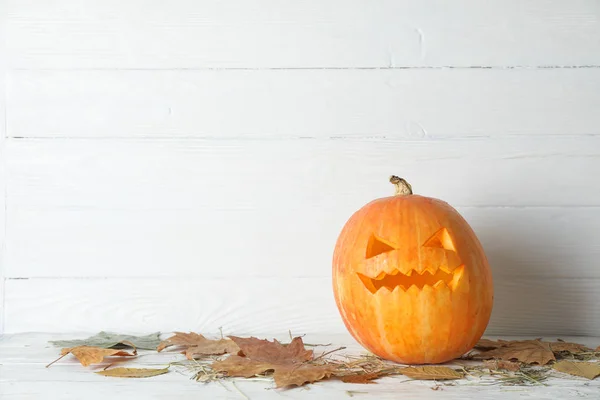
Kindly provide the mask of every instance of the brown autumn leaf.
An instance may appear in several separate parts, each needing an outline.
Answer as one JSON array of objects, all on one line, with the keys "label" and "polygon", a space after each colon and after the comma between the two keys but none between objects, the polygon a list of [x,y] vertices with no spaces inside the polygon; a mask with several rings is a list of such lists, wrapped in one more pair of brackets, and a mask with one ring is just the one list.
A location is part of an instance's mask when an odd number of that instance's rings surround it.
[{"label": "brown autumn leaf", "polygon": [[568,352],[572,354],[576,354],[588,352],[592,352],[592,349],[580,344],[561,341],[551,342],[550,345],[551,348],[554,353],[564,352]]},{"label": "brown autumn leaf", "polygon": [[600,365],[597,363],[585,362],[581,362],[561,361],[553,365],[554,370],[572,375],[584,377],[591,380],[596,378],[596,377],[600,376]]},{"label": "brown autumn leaf", "polygon": [[255,361],[245,357],[234,355],[232,355],[224,360],[212,362],[212,369],[218,372],[225,372],[228,376],[250,378],[270,370],[274,370],[274,363]]},{"label": "brown autumn leaf", "polygon": [[75,347],[61,349],[61,358],[70,353],[78,359],[83,366],[88,366],[92,364],[101,363],[105,357],[112,356],[132,357],[137,355],[137,350],[135,349],[131,352],[115,349],[108,349],[89,346],[79,346]]},{"label": "brown autumn leaf", "polygon": [[493,359],[484,361],[484,367],[493,370],[499,370],[518,371],[520,368],[520,364],[516,362],[501,360],[497,360]]},{"label": "brown autumn leaf", "polygon": [[513,341],[506,342],[504,346],[477,354],[472,358],[481,359],[499,359],[507,361],[517,360],[523,363],[545,365],[551,361],[555,361],[556,359],[549,343],[536,339],[535,340]]},{"label": "brown autumn leaf", "polygon": [[297,386],[317,381],[331,376],[337,367],[330,365],[317,365],[306,363],[314,358],[312,350],[306,350],[300,337],[295,337],[289,345],[282,344],[276,340],[271,341],[254,338],[243,338],[231,336],[231,338],[240,348],[239,355],[231,355],[225,360],[213,362],[212,369],[218,372],[222,372],[233,377],[252,377],[272,370],[276,387]]},{"label": "brown autumn leaf", "polygon": [[337,368],[331,365],[324,365],[302,364],[300,365],[292,365],[278,366],[274,371],[273,377],[276,385],[276,387],[297,386],[301,386],[307,383],[312,383],[330,377]]},{"label": "brown autumn leaf", "polygon": [[300,386],[306,383],[311,383],[329,377],[335,371],[336,367],[329,365],[318,365],[298,363],[275,363],[264,361],[257,361],[241,356],[233,355],[222,361],[215,361],[212,365],[212,369],[218,372],[224,372],[231,377],[239,377],[250,378],[264,373],[269,371],[273,371],[273,377],[277,387],[282,387],[294,385]]},{"label": "brown autumn leaf", "polygon": [[399,370],[400,373],[413,379],[424,380],[445,380],[460,379],[464,377],[464,374],[448,367],[440,366],[423,366],[421,367],[409,367],[403,368]]},{"label": "brown autumn leaf", "polygon": [[174,346],[183,347],[185,348],[184,355],[185,353],[187,359],[192,359],[197,355],[219,355],[227,353],[234,354],[238,352],[239,350],[238,346],[231,340],[227,339],[220,339],[216,340],[208,339],[202,335],[193,332],[187,333],[179,332],[175,332],[175,335],[161,342],[157,348],[158,353],[159,352],[168,347]]},{"label": "brown autumn leaf", "polygon": [[501,340],[497,341],[486,339],[480,339],[474,347],[475,349],[484,350],[488,350],[495,349],[501,347],[503,347],[507,342]]},{"label": "brown autumn leaf", "polygon": [[302,339],[299,337],[295,337],[292,342],[286,345],[282,344],[276,340],[272,341],[264,340],[253,337],[248,338],[244,338],[233,336],[230,337],[240,349],[241,354],[255,361],[266,361],[274,363],[291,363],[308,361],[313,358],[313,351],[305,349]]},{"label": "brown autumn leaf", "polygon": [[95,373],[100,375],[112,377],[133,378],[143,378],[156,376],[164,374],[169,372],[168,368],[157,369],[139,368],[126,368],[120,367],[118,368],[114,368],[97,372]]},{"label": "brown autumn leaf", "polygon": [[343,382],[347,383],[360,384],[370,384],[377,383],[374,380],[386,375],[379,372],[371,372],[369,373],[359,373],[341,376],[340,378]]}]

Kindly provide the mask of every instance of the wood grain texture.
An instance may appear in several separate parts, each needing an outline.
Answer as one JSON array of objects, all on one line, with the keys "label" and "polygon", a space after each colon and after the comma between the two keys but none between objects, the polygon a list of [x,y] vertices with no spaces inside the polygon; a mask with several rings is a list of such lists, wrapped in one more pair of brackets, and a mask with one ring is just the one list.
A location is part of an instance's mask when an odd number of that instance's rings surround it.
[{"label": "wood grain texture", "polygon": [[596,137],[545,140],[516,138],[489,140],[410,142],[350,140],[237,141],[199,140],[11,140],[9,144],[7,275],[14,278],[33,277],[199,276],[218,277],[321,277],[329,274],[332,250],[341,228],[353,212],[374,198],[392,195],[387,176],[395,171],[408,177],[417,193],[443,199],[457,207],[477,232],[489,256],[495,275],[505,280],[517,276],[599,278],[600,272],[590,264],[600,251],[595,239],[600,223],[596,210],[600,204],[600,187],[589,183],[589,171],[600,170],[600,138]]},{"label": "wood grain texture", "polygon": [[[0,56],[0,336],[3,332],[4,324],[4,314],[3,310],[4,304],[4,282],[6,265],[5,264],[6,203],[6,135],[6,57]],[[6,40],[5,31],[6,15],[5,4],[0,1],[0,54],[2,55],[6,54]]]},{"label": "wood grain texture", "polygon": [[[5,165],[6,161],[5,152],[5,137],[2,128],[0,128],[0,335],[2,334],[4,325],[4,292],[6,269],[7,269],[6,262],[6,188]],[[4,115],[3,111],[0,107],[0,115]],[[3,123],[1,116],[0,118],[0,124]]]},{"label": "wood grain texture", "polygon": [[444,141],[330,140],[223,141],[219,140],[57,140],[14,139],[8,141],[8,206],[87,207],[109,209],[169,209],[250,210],[267,206],[280,206],[290,213],[298,212],[301,207],[347,205],[345,212],[350,212],[377,197],[391,195],[390,173],[402,175],[412,183],[417,193],[440,198],[456,206],[600,206],[600,187],[590,183],[590,172],[600,170],[600,136],[568,138],[515,138]]},{"label": "wood grain texture", "polygon": [[[254,334],[268,331],[283,332],[290,330],[297,333],[340,332],[341,321],[337,315],[329,278],[271,278],[237,279],[232,276],[224,279],[201,278],[193,279],[167,278],[163,279],[45,279],[7,280],[6,332],[33,331],[55,332],[63,330],[82,331],[106,330],[111,331],[190,331],[217,332],[220,327],[229,332],[243,332]],[[40,298],[45,305],[31,310],[31,301],[39,302]],[[36,296],[32,291],[39,291]]]},{"label": "wood grain texture", "polygon": [[[214,278],[269,277],[273,279],[301,277],[321,277],[330,275],[333,248],[342,226],[353,211],[353,204],[340,199],[337,205],[325,204],[309,208],[298,205],[293,212],[283,206],[270,203],[247,210],[179,209],[122,210],[118,209],[12,207],[8,218],[7,263],[6,276],[13,278],[44,277],[209,277]],[[600,228],[600,208],[528,207],[459,207],[458,211],[466,218],[481,240],[491,265],[495,280],[512,280],[516,277],[559,278],[600,278],[600,271],[593,262],[600,254],[596,233]]]},{"label": "wood grain texture", "polygon": [[[229,382],[224,387],[216,383],[203,385],[176,373],[179,381],[167,381],[167,374],[158,380],[115,379],[108,381],[106,377],[91,377],[92,373],[75,373],[82,378],[76,378],[72,381],[52,381],[51,379],[69,373],[58,370],[47,372],[40,367],[33,370],[47,377],[42,380],[31,377],[31,370],[18,366],[13,374],[9,372],[14,366],[0,366],[0,374],[9,373],[12,379],[8,381],[0,381],[0,388],[4,399],[41,398],[64,399],[83,398],[97,400],[110,399],[129,399],[138,397],[146,399],[188,399],[200,396],[213,400],[228,400],[243,399],[239,390],[251,399],[272,400],[281,400],[282,394],[266,382],[259,380],[236,380],[237,389]],[[551,387],[540,386],[530,387],[508,388],[501,386],[479,385],[454,387],[432,390],[438,383],[411,382],[405,384],[406,378],[383,378],[383,382],[375,385],[356,385],[333,381],[311,385],[311,389],[301,388],[284,391],[285,399],[311,399],[320,398],[334,400],[348,400],[350,396],[368,400],[395,400],[399,398],[416,398],[424,400],[461,400],[467,398],[474,398],[482,400],[502,400],[524,396],[539,400],[572,399],[597,399],[598,387],[596,381],[586,386],[584,381],[554,379]]]},{"label": "wood grain texture", "polygon": [[[255,278],[239,279],[183,278],[161,279],[124,278],[102,279],[8,279],[6,283],[6,321],[5,332],[57,332],[62,330],[83,331],[98,331],[102,330],[144,332],[173,330],[215,332],[221,327],[230,332],[244,332],[250,334],[291,331],[297,333],[344,333],[345,329],[333,301],[331,279],[327,278]],[[520,278],[495,281],[495,304],[487,335],[594,335],[600,328],[600,306],[597,301],[597,294],[600,289],[600,279],[558,278]]]},{"label": "wood grain texture", "polygon": [[90,137],[105,138],[124,137],[303,138],[376,137],[413,139],[504,136],[512,135],[600,135],[600,68],[586,69],[553,69],[531,70],[514,69],[346,70],[221,70],[199,71],[11,71],[8,77],[8,135],[12,137]]},{"label": "wood grain texture", "polygon": [[230,2],[181,0],[171,1],[168,8],[159,2],[109,0],[98,2],[71,0],[49,1],[39,0],[10,0],[8,6],[9,61],[12,68],[307,68],[435,66],[577,66],[600,65],[600,27],[598,2],[593,0],[575,0],[567,3],[559,0],[535,0],[524,3],[518,0],[496,0],[492,1],[462,0],[449,3],[441,0],[412,1],[408,0],[294,1],[259,0]]}]

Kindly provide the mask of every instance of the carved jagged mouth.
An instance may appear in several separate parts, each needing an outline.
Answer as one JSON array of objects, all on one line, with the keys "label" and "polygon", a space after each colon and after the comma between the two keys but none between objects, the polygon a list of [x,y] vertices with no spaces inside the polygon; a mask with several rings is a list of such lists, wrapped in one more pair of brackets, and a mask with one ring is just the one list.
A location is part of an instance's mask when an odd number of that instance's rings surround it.
[{"label": "carved jagged mouth", "polygon": [[358,272],[358,276],[364,284],[367,289],[373,293],[375,293],[383,288],[392,291],[398,288],[404,291],[408,290],[412,285],[420,290],[427,286],[437,288],[445,286],[453,290],[462,276],[464,271],[463,265],[451,271],[440,268],[433,273],[428,270],[421,273],[411,270],[408,274],[404,274],[397,270],[392,271],[390,274],[383,272],[373,278],[367,276]]}]

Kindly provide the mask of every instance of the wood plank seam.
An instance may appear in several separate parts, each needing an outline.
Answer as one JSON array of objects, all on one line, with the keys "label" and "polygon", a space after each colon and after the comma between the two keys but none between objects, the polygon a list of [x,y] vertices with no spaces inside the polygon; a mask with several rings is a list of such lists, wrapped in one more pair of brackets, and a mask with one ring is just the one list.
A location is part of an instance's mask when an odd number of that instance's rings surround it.
[{"label": "wood plank seam", "polygon": [[324,138],[355,137],[402,138],[410,140],[436,140],[440,138],[504,137],[510,135],[547,136],[599,134],[600,118],[593,110],[600,101],[600,68],[588,69],[504,70],[493,69],[461,70],[286,71],[190,71],[186,73],[167,71],[79,71],[13,72],[8,74],[9,137],[138,137],[216,137],[231,140],[244,136],[256,140],[277,137],[293,138],[316,137]]},{"label": "wood plank seam", "polygon": [[600,65],[591,64],[589,65],[505,65],[501,66],[489,65],[458,66],[452,65],[406,66],[357,67],[168,67],[164,68],[158,67],[151,67],[147,68],[137,67],[59,67],[51,68],[45,67],[37,68],[15,67],[8,68],[11,71],[23,71],[27,72],[36,71],[141,71],[235,71],[319,71],[338,70],[342,71],[363,70],[471,70],[475,69],[510,70],[567,69],[593,69],[600,68]]}]

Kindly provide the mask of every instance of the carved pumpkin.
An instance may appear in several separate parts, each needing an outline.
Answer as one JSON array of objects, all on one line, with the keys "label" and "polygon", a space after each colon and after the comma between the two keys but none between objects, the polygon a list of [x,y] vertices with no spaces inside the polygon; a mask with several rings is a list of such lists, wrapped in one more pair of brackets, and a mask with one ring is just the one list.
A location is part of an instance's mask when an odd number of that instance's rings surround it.
[{"label": "carved pumpkin", "polygon": [[387,359],[408,364],[441,363],[460,356],[472,348],[482,335],[488,323],[492,308],[493,292],[491,272],[484,252],[473,230],[454,208],[440,200],[412,194],[411,186],[401,178],[392,176],[391,180],[397,187],[397,195],[372,201],[354,214],[345,225],[340,235],[334,252],[333,269],[333,281],[336,303],[346,326],[356,340],[373,353]]}]

